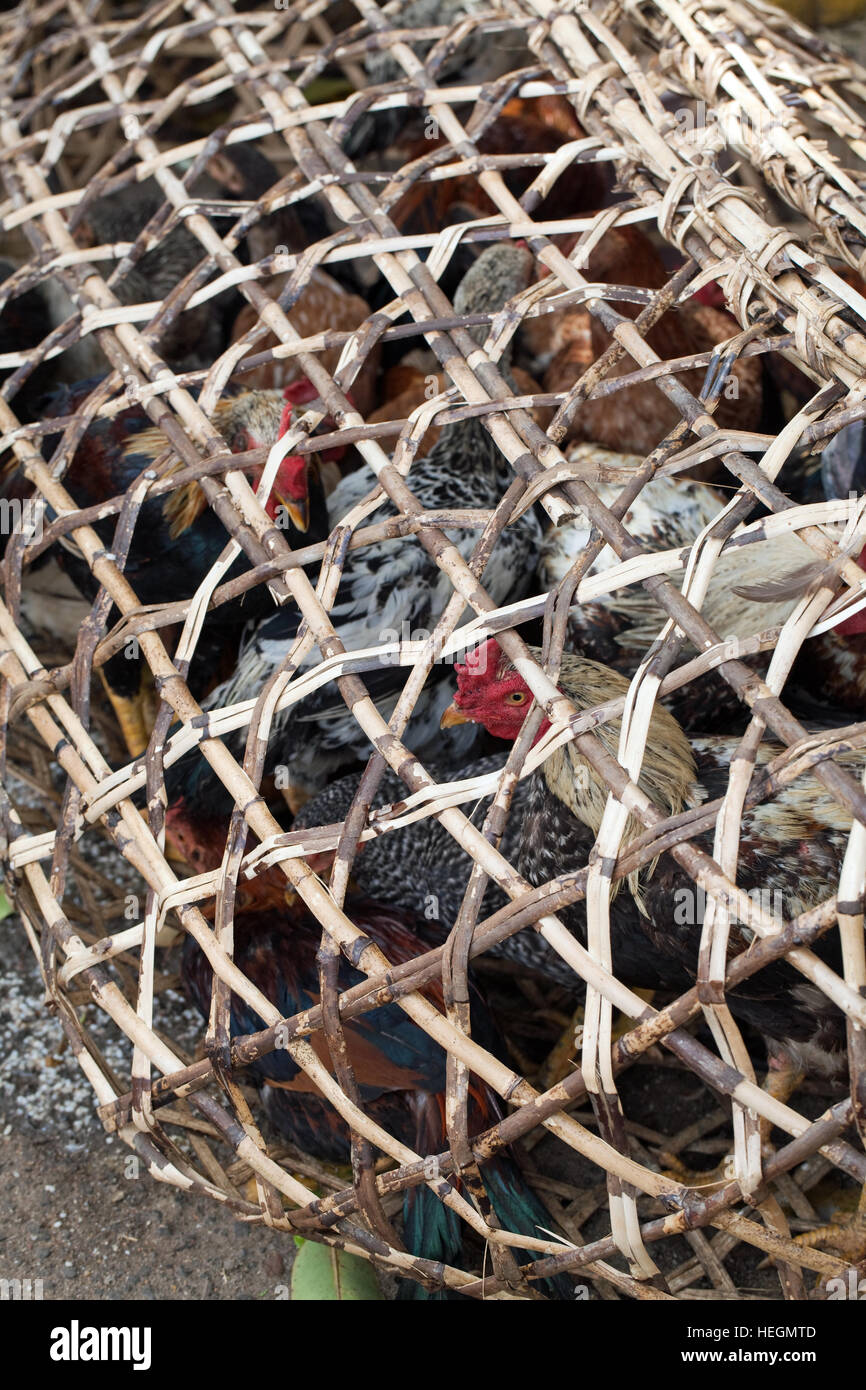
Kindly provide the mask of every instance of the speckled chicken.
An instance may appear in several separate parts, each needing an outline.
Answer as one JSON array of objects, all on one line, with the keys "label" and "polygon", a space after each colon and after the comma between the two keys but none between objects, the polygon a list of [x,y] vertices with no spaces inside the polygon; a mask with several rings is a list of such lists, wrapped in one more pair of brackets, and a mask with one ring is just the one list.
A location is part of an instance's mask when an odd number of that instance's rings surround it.
[{"label": "speckled chicken", "polygon": [[[750,601],[735,590],[775,573],[789,573],[814,559],[814,553],[792,532],[724,551],[715,561],[709,589],[701,611],[707,622],[725,639],[746,638],[786,620],[797,600],[789,593],[769,602]],[[574,602],[569,615],[567,647],[631,675],[664,625],[667,616],[643,584],[637,583],[585,602]],[[674,476],[653,478],[642,489],[622,519],[629,534],[649,551],[680,551],[692,545],[700,532],[717,518],[727,503],[723,494],[706,484]],[[669,706],[688,729],[729,729],[729,720],[742,708],[735,694],[718,673],[710,672],[669,696]],[[582,513],[559,526],[549,528],[543,540],[538,574],[541,589],[555,588],[584,551],[592,532],[588,518]],[[568,458],[595,470],[637,468],[641,461],[637,456],[616,454],[585,443],[571,447]],[[591,486],[601,502],[610,507],[622,492],[624,482],[592,481]],[[606,545],[588,573],[599,574],[620,563],[614,551]],[[683,567],[669,574],[674,585],[682,586]],[[748,658],[760,669],[765,669],[768,657]]]},{"label": "speckled chicken", "polygon": [[[423,918],[435,919],[448,930],[456,919],[472,866],[471,859],[437,819],[427,817],[360,843],[353,866],[352,879],[363,894],[385,901],[397,901]],[[303,806],[293,821],[292,831],[329,826],[344,821],[359,785],[359,776],[354,773],[333,782]],[[505,763],[502,755],[491,755],[450,767],[431,765],[428,770],[438,782],[479,777],[498,770]],[[372,805],[373,812],[387,805],[399,805],[407,795],[406,785],[390,768],[385,772]],[[480,826],[491,801],[489,796],[465,806],[466,814]],[[325,876],[333,860],[333,851],[306,857],[318,874]],[[493,911],[505,901],[494,887],[483,912]],[[508,825],[513,826],[526,788],[520,783],[516,794],[517,801]],[[517,844],[509,830],[503,842],[503,854],[515,852]]]},{"label": "speckled chicken", "polygon": [[[348,553],[332,617],[347,650],[363,648],[422,629],[430,632],[452,593],[452,585],[414,538],[373,543]],[[310,794],[320,789],[336,771],[369,754],[371,745],[330,683],[303,701],[277,714],[272,728],[265,773],[279,764],[288,765],[291,785]],[[514,474],[480,419],[471,418],[445,428],[432,451],[413,465],[407,481],[423,509],[496,507]],[[252,698],[282,660],[297,629],[299,616],[296,609],[283,608],[253,629],[242,650],[235,675],[208,698],[209,709]],[[530,257],[526,251],[503,244],[486,251],[465,278],[454,303],[458,313],[498,309],[527,283]],[[496,604],[519,598],[527,591],[535,566],[541,529],[530,511],[505,531],[493,550],[482,580]],[[449,670],[439,665],[428,682],[407,733],[408,743],[422,755],[439,744],[438,720],[449,698]],[[193,806],[207,806],[222,790],[208,765],[199,756],[191,772],[178,763],[175,786]],[[329,499],[329,522],[336,524],[375,487],[375,475],[367,465],[344,479]],[[406,675],[391,663],[365,675],[367,687],[387,718]],[[478,534],[463,530],[452,537],[463,558],[471,556]],[[245,732],[228,738],[236,753],[242,749]],[[383,504],[370,520],[393,514],[391,504]]]},{"label": "speckled chicken", "polygon": [[[746,810],[741,825],[737,883],[745,891],[769,894],[769,901],[786,919],[811,907],[834,892],[852,819],[817,779],[807,773],[782,789],[775,798]],[[695,983],[702,916],[691,879],[666,852],[620,887],[611,904],[611,937],[614,973],[628,985],[678,993]],[[572,742],[553,752],[532,776],[518,862],[520,872],[534,886],[587,864],[608,795],[604,784]],[[821,991],[811,986],[784,961],[762,970],[725,996],[733,1015],[761,1032],[772,1055],[813,1073],[832,1073],[844,1064],[845,1018]],[[686,738],[673,716],[656,706],[638,784],[666,816],[724,794],[736,739]],[[494,736],[514,740],[533,701],[529,689],[493,638],[457,668],[458,690],[447,723],[464,718],[482,723]],[[627,680],[609,668],[573,654],[565,654],[558,684],[579,710],[588,710],[626,691]],[[565,924],[586,944],[586,908],[582,902],[562,913]],[[814,950],[838,971],[841,957],[834,933],[816,943]],[[621,722],[614,719],[595,730],[605,746],[616,757]],[[747,928],[733,924],[729,950],[739,953],[749,942]],[[866,755],[858,751],[842,758],[858,776],[866,765]],[[640,832],[639,822],[631,816],[623,836],[622,849]],[[695,844],[712,854],[712,831],[695,838]],[[771,754],[764,745],[757,760],[759,770]]]},{"label": "speckled chicken", "polygon": [[[456,921],[472,868],[472,859],[436,818],[425,818],[361,843],[353,864],[352,881],[364,895],[397,903],[429,921],[431,930],[450,930]],[[538,972],[571,991],[577,987],[574,972],[554,952],[539,953],[533,933],[518,932],[491,949],[490,954]],[[303,806],[293,822],[292,831],[329,826],[344,821],[358,787],[359,776],[352,774],[333,783]],[[515,864],[530,787],[526,779],[516,787],[499,850]],[[438,782],[482,776],[500,770],[505,758],[496,754],[461,764],[459,768],[431,765],[428,769]],[[401,803],[406,794],[405,785],[390,769],[384,776],[372,808]],[[479,922],[503,907],[508,899],[497,885],[489,885],[478,918]],[[461,807],[470,820],[480,829],[493,798],[486,796]],[[305,856],[311,868],[325,878],[333,861],[333,851]]]},{"label": "speckled chicken", "polygon": [[[436,818],[426,817],[360,842],[353,862],[351,880],[354,890],[366,898],[395,903],[425,922],[425,929],[438,940],[455,925],[474,861]],[[353,773],[334,781],[304,804],[292,822],[292,832],[333,830],[344,822],[358,788],[360,775]],[[180,858],[202,873],[207,866],[199,844],[204,824],[212,824],[214,838],[225,840],[224,822],[190,810],[182,799],[169,808],[166,821],[167,838]],[[576,987],[574,972],[554,954],[539,955],[531,934],[520,932],[491,949],[490,954],[543,973],[558,984],[572,990]],[[286,878],[277,865],[260,870],[252,881],[242,876],[236,890],[239,910],[251,890],[278,908],[286,898]],[[479,777],[501,770],[505,757],[496,753],[453,767],[432,764],[428,769],[437,782]],[[516,787],[500,850],[512,862],[516,862],[529,788],[526,779]],[[407,794],[404,782],[388,768],[372,801],[370,825],[374,830],[381,821],[376,813],[386,806],[398,807]],[[334,851],[312,849],[303,858],[314,872],[327,881],[334,859]],[[487,890],[478,921],[504,907],[507,898],[494,883]],[[480,828],[491,803],[490,795],[463,805],[467,817]]]}]

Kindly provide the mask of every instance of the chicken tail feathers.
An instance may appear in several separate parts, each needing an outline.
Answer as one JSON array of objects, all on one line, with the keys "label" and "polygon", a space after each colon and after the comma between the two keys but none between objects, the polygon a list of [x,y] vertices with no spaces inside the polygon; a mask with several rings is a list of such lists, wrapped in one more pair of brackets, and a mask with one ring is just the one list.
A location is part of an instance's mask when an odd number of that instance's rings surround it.
[{"label": "chicken tail feathers", "polygon": [[[456,1214],[445,1206],[428,1185],[408,1189],[404,1205],[404,1240],[408,1250],[420,1258],[450,1264],[458,1262],[461,1256],[462,1231]],[[498,1223],[512,1234],[538,1236],[550,1228],[551,1218],[513,1160],[506,1155],[498,1155],[482,1166],[482,1180]],[[443,1096],[416,1092],[417,1151],[423,1153],[434,1153],[445,1147],[442,1107]],[[398,1296],[402,1301],[452,1301],[462,1296],[446,1291],[432,1292],[421,1285],[404,1281]],[[549,1298],[559,1302],[572,1297],[572,1280],[563,1275],[532,1285]],[[525,1264],[539,1258],[536,1253],[515,1248],[514,1253],[519,1263]],[[495,1112],[485,1118],[492,1119],[499,1110],[495,1106]],[[472,1094],[477,1105],[480,1099],[477,1093]]]},{"label": "chicken tail feathers", "polygon": [[[502,1227],[514,1233],[543,1238],[551,1226],[552,1218],[531,1188],[514,1161],[502,1155],[483,1166],[482,1176],[497,1218]],[[568,1275],[560,1275],[549,1279],[532,1281],[532,1286],[552,1301],[565,1301],[573,1298],[573,1283]],[[539,1257],[538,1253],[512,1248],[518,1263],[534,1262]]]},{"label": "chicken tail feathers", "polygon": [[[403,1237],[407,1250],[418,1258],[448,1265],[459,1263],[462,1247],[462,1235],[459,1219],[451,1209],[445,1206],[427,1184],[407,1189],[403,1208],[404,1224]],[[418,1091],[411,1097],[410,1104],[414,1113],[416,1151],[425,1155],[438,1153],[446,1145],[441,1096],[430,1092]],[[462,1295],[446,1290],[432,1290],[413,1280],[400,1280],[398,1287],[398,1301],[459,1301]]]},{"label": "chicken tail feathers", "polygon": [[[404,1204],[404,1241],[411,1254],[426,1260],[452,1265],[459,1260],[462,1243],[459,1219],[454,1212],[444,1205],[426,1184],[409,1189]],[[401,1280],[398,1291],[398,1301],[458,1301],[461,1295],[445,1290],[431,1290],[413,1280]]]}]

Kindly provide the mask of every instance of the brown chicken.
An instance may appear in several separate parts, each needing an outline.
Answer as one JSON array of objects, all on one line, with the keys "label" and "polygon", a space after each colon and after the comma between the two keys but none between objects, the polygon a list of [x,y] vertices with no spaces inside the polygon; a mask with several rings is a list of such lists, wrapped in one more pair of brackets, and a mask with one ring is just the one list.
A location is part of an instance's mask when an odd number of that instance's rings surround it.
[{"label": "brown chicken", "polygon": [[[481,155],[552,154],[568,141],[585,137],[569,103],[563,98],[554,96],[535,100],[512,99],[476,143]],[[488,217],[500,211],[478,184],[477,173],[444,180],[415,182],[392,209],[392,219],[403,233],[439,232],[445,226],[462,219],[453,215],[454,208],[470,209],[473,216]],[[527,209],[537,221],[569,218],[604,205],[609,184],[600,164],[572,163],[559,177],[545,199],[533,201]],[[503,179],[513,195],[520,198],[541,170],[540,163],[524,169],[508,169]],[[401,153],[408,160],[423,158],[444,143],[443,138],[418,142]]]},{"label": "brown chicken", "polygon": [[[680,421],[679,413],[651,381],[581,404],[567,438],[593,442],[615,451],[645,455]],[[572,307],[528,321],[522,328],[523,345],[545,369],[542,378],[544,391],[564,392],[572,388],[583,372],[610,346],[611,337],[597,320],[583,307]],[[661,260],[648,238],[636,227],[613,228],[590,255],[585,277],[591,281],[653,289],[662,287],[668,278]],[[647,342],[661,358],[668,360],[710,350],[739,331],[733,316],[714,306],[695,299],[664,316],[647,335]],[[740,358],[734,363],[713,416],[722,428],[757,429],[762,407],[761,366],[756,358]],[[704,384],[706,368],[678,373],[678,379],[697,395]],[[638,366],[627,354],[608,372],[608,378],[627,375]],[[626,317],[636,318],[643,306],[620,301],[614,307]]]},{"label": "brown chicken", "polygon": [[[298,334],[305,337],[327,331],[344,332],[355,330],[369,316],[370,310],[365,300],[347,290],[334,278],[321,269],[314,269],[297,302],[287,310],[287,316]],[[244,376],[244,383],[254,389],[280,389],[304,375],[297,359],[289,357],[259,366]],[[373,402],[380,352],[377,344],[368,355],[363,367],[351,387],[352,397],[359,411],[365,416]],[[248,303],[238,313],[230,340],[236,343],[259,323],[258,312]],[[338,345],[316,353],[318,360],[333,377],[343,350]],[[269,332],[251,346],[252,354],[278,346],[277,336]],[[278,276],[268,283],[268,292],[277,299],[289,277]]]},{"label": "brown chicken", "polygon": [[[367,418],[369,423],[403,419],[434,395],[445,390],[452,383],[444,372],[425,373],[421,367],[410,363],[402,362],[384,373],[383,386],[384,403]],[[522,395],[538,394],[541,389],[537,382],[523,369],[511,367],[511,375],[517,392]],[[442,427],[435,423],[428,428],[419,445],[419,456],[426,455],[438,439]],[[537,424],[545,431],[554,413],[547,407],[536,407],[531,412]]]}]

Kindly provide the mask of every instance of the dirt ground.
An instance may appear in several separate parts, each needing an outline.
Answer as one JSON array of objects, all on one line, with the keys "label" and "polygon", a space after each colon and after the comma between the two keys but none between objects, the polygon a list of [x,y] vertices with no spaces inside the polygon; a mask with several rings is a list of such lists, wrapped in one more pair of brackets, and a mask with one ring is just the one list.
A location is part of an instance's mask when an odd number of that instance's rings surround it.
[{"label": "dirt ground", "polygon": [[[0,923],[0,1185],[4,1217],[0,1227],[0,1279],[40,1280],[43,1299],[265,1300],[283,1296],[295,1248],[290,1236],[234,1220],[213,1200],[190,1196],[147,1175],[124,1143],[106,1134],[95,1112],[93,1094],[70,1053],[62,1047],[59,1025],[43,1006],[38,972],[16,915]],[[197,1024],[180,995],[166,1001],[180,1035]],[[123,1062],[107,1032],[99,1040],[114,1065]]]},{"label": "dirt ground", "polygon": [[0,1241],[0,1279],[40,1280],[44,1300],[271,1300],[284,1296],[294,1247],[290,1237],[230,1219],[213,1201],[193,1198],[147,1176],[127,1177],[129,1150],[94,1126],[91,1144],[78,1153],[70,1154],[57,1136],[9,1132],[0,1137],[0,1184],[3,1190],[4,1221]]}]

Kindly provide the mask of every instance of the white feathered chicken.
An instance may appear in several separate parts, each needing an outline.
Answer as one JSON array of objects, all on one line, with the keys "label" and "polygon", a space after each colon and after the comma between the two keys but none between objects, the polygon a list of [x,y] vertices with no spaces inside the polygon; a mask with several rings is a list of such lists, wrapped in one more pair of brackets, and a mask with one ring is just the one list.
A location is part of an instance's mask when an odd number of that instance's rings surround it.
[{"label": "white feathered chicken", "polygon": [[[797,569],[814,560],[814,553],[794,533],[786,533],[721,553],[715,562],[709,588],[701,612],[723,639],[745,638],[786,621],[797,600],[791,593],[771,601],[754,602],[735,591]],[[666,621],[665,612],[640,582],[587,602],[574,605],[569,615],[566,647],[631,675]],[[651,551],[679,550],[691,546],[700,531],[719,515],[727,501],[713,486],[676,477],[658,477],[645,485],[621,521],[632,537]],[[671,696],[670,706],[685,727],[706,732],[729,719],[738,699],[718,674],[711,672]],[[556,587],[588,545],[591,531],[590,521],[583,513],[562,525],[550,528],[543,540],[539,571],[540,586],[545,589]],[[636,469],[643,461],[637,456],[616,454],[585,443],[572,449],[568,457],[602,473],[605,468]],[[623,482],[593,482],[591,486],[605,506],[611,506],[623,490]],[[606,545],[589,571],[596,575],[620,563],[614,551]],[[675,584],[682,586],[684,568],[668,575]]]}]

